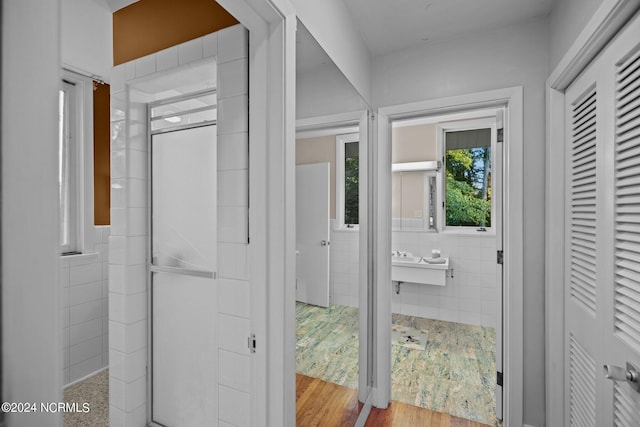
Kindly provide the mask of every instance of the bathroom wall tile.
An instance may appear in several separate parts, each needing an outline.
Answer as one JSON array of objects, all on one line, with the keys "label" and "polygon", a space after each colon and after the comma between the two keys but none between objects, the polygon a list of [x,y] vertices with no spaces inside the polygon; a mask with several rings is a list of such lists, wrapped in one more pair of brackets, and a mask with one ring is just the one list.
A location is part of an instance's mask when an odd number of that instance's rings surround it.
[{"label": "bathroom wall tile", "polygon": [[221,134],[218,139],[218,146],[217,169],[219,172],[221,171],[241,169],[248,169],[248,132],[240,132],[242,133]]},{"label": "bathroom wall tile", "polygon": [[226,171],[218,172],[218,207],[246,207],[248,204],[248,171],[244,170],[236,170],[234,171]]},{"label": "bathroom wall tile", "polygon": [[70,294],[69,287],[66,287],[61,289],[60,294],[60,307],[63,309],[62,312],[68,315],[68,309],[70,305]]},{"label": "bathroom wall tile", "polygon": [[67,339],[63,342],[65,342],[65,346],[63,349],[63,366],[67,368],[70,366],[70,356],[69,335],[69,328],[65,328],[65,333],[67,337]]},{"label": "bathroom wall tile", "polygon": [[481,325],[481,314],[477,313],[461,311],[460,313],[459,320],[462,323],[473,325]]},{"label": "bathroom wall tile", "polygon": [[110,90],[113,92],[118,92],[124,90],[125,77],[124,76],[124,63],[113,67],[111,71],[110,80]]},{"label": "bathroom wall tile", "polygon": [[[125,190],[126,180],[124,179],[111,179],[111,192],[110,196],[111,202],[111,208],[124,208],[126,205],[126,188]],[[113,220],[111,222],[112,226],[114,225]]]},{"label": "bathroom wall tile", "polygon": [[102,368],[102,354],[83,361],[77,364],[70,366],[70,382],[73,382],[79,379],[94,373]]},{"label": "bathroom wall tile", "polygon": [[199,60],[203,58],[203,38],[197,38],[184,43],[178,45],[178,56],[179,64],[182,65]]},{"label": "bathroom wall tile", "polygon": [[102,317],[101,300],[97,300],[95,301],[88,302],[86,303],[80,304],[70,307],[70,324],[71,326],[90,321],[94,319]]},{"label": "bathroom wall tile", "polygon": [[70,306],[74,306],[80,304],[101,299],[102,297],[102,280],[97,281],[86,284],[71,287],[69,293],[69,302]]},{"label": "bathroom wall tile", "polygon": [[145,403],[146,397],[146,377],[142,377],[134,381],[127,383],[126,394],[125,409],[127,412],[131,412]]},{"label": "bathroom wall tile", "polygon": [[112,150],[111,153],[111,178],[124,178],[126,171],[126,161],[125,150]]},{"label": "bathroom wall tile", "polygon": [[[63,370],[63,380],[65,385],[70,383],[70,368],[66,367]],[[65,366],[67,366],[66,364]]]},{"label": "bathroom wall tile", "polygon": [[176,67],[178,66],[178,46],[174,46],[169,48],[162,50],[156,53],[156,61],[157,71],[161,71]]},{"label": "bathroom wall tile", "polygon": [[438,320],[442,320],[450,322],[459,322],[459,314],[460,314],[459,310],[455,309],[451,309],[439,308],[439,311],[438,309],[440,319]]},{"label": "bathroom wall tile", "polygon": [[93,263],[88,264],[70,267],[70,286],[73,287],[78,285],[85,284],[101,279],[101,263],[91,262]]},{"label": "bathroom wall tile", "polygon": [[126,214],[126,232],[125,232],[127,236],[143,236],[147,235],[147,208],[129,208],[125,210]]},{"label": "bathroom wall tile", "polygon": [[248,67],[248,58],[242,58],[240,59],[219,64],[218,69],[219,88],[218,93],[218,100],[229,98],[239,95],[248,94],[248,77],[247,73]]},{"label": "bathroom wall tile", "polygon": [[120,265],[124,265],[125,261],[125,245],[126,241],[125,237],[112,235],[110,238],[109,249],[109,260],[110,264]]},{"label": "bathroom wall tile", "polygon": [[203,54],[204,58],[213,57],[217,56],[218,52],[218,33],[216,32],[203,36]]},{"label": "bathroom wall tile", "polygon": [[126,238],[126,252],[125,265],[131,265],[146,264],[147,238],[143,236],[130,236]]},{"label": "bathroom wall tile", "polygon": [[109,291],[114,293],[125,294],[125,285],[126,281],[125,277],[126,268],[124,265],[110,264],[109,267]]},{"label": "bathroom wall tile", "polygon": [[[112,392],[111,388],[115,387],[110,379],[109,401],[109,427],[124,427],[126,424],[126,414],[123,409],[120,408],[115,405],[114,397],[112,396]],[[144,425],[143,423],[138,425]]]},{"label": "bathroom wall tile", "polygon": [[245,281],[225,279],[220,279],[218,282],[218,312],[245,318],[250,318],[250,293],[249,282]]},{"label": "bathroom wall tile", "polygon": [[126,275],[126,282],[125,286],[124,293],[128,295],[138,294],[146,291],[147,287],[147,268],[146,264],[139,264],[125,267]]},{"label": "bathroom wall tile", "polygon": [[110,351],[113,350],[119,351],[126,354],[126,340],[125,325],[120,322],[114,321],[110,318],[108,326],[109,342]]},{"label": "bathroom wall tile", "polygon": [[248,132],[248,99],[246,95],[243,95],[230,98],[219,100],[218,105],[218,135],[234,133]]},{"label": "bathroom wall tile", "polygon": [[126,413],[125,418],[126,424],[128,426],[140,426],[145,425],[146,421],[146,399],[140,406],[131,411]]},{"label": "bathroom wall tile", "polygon": [[122,208],[111,208],[110,214],[110,218],[113,225],[112,236],[126,236],[126,210]]},{"label": "bathroom wall tile", "polygon": [[234,26],[223,29],[218,32],[218,53],[217,60],[220,64],[248,56],[248,31],[241,25],[236,25]]},{"label": "bathroom wall tile", "polygon": [[136,78],[139,78],[156,72],[156,54],[152,54],[135,60]]},{"label": "bathroom wall tile", "polygon": [[476,313],[479,314],[482,312],[482,300],[479,298],[460,298],[459,303],[459,310],[462,312]]},{"label": "bathroom wall tile", "polygon": [[148,203],[147,192],[147,181],[142,179],[128,179],[126,184],[128,188],[126,200],[126,207],[130,208],[141,207],[147,207]]},{"label": "bathroom wall tile", "polygon": [[249,394],[226,387],[220,385],[219,390],[219,418],[222,420],[238,427],[250,426],[251,421],[250,416],[251,412],[246,408],[250,408],[250,398]]},{"label": "bathroom wall tile", "polygon": [[110,320],[116,321],[125,324],[125,298],[124,294],[120,294],[111,292],[109,295]]},{"label": "bathroom wall tile", "polygon": [[129,383],[140,378],[144,377],[145,373],[147,358],[147,346],[131,353],[127,354],[114,350],[110,350],[110,359],[111,361],[109,367],[111,376],[125,382]]},{"label": "bathroom wall tile", "polygon": [[440,318],[439,313],[439,309],[436,307],[425,306],[421,306],[420,308],[420,312],[419,316],[423,318],[430,319],[438,319]]},{"label": "bathroom wall tile", "polygon": [[248,239],[248,208],[244,207],[218,207],[218,242],[238,243],[242,243],[246,244]]},{"label": "bathroom wall tile", "polygon": [[[458,298],[452,297],[440,296],[439,299],[439,307],[446,310],[459,310],[459,304],[460,300]],[[442,319],[445,320],[447,319]]]},{"label": "bathroom wall tile", "polygon": [[250,391],[250,374],[251,370],[250,359],[249,357],[222,350],[219,350],[219,384],[249,393]]},{"label": "bathroom wall tile", "polygon": [[147,179],[147,169],[148,157],[146,151],[142,151],[132,149],[126,150],[127,164],[127,172],[128,178],[139,179]]},{"label": "bathroom wall tile", "polygon": [[218,246],[218,272],[220,278],[234,279],[243,280],[247,279],[247,244],[219,243]]},{"label": "bathroom wall tile", "polygon": [[109,383],[109,404],[117,408],[125,409],[126,405],[126,391],[124,382],[116,379],[111,375]]},{"label": "bathroom wall tile", "polygon": [[222,420],[219,420],[218,426],[221,427],[235,427],[234,425],[226,422]]},{"label": "bathroom wall tile", "polygon": [[218,314],[218,338],[219,348],[228,351],[240,354],[249,355],[249,350],[247,344],[247,340],[250,328],[248,319],[222,314]]},{"label": "bathroom wall tile", "polygon": [[130,80],[135,79],[136,76],[135,71],[136,73],[135,67],[135,63],[134,61],[130,61],[123,64],[124,66],[124,73],[125,81],[129,81]]},{"label": "bathroom wall tile", "polygon": [[70,363],[71,367],[79,363],[84,362],[95,357],[100,356],[101,360],[102,350],[102,337],[96,337],[91,339],[84,341],[70,347]]}]

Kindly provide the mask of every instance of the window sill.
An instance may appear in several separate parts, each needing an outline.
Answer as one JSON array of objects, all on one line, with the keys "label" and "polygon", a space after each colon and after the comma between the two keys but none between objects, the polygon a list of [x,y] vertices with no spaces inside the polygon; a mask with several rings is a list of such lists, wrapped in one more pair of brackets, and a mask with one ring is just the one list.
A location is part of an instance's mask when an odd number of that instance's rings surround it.
[{"label": "window sill", "polygon": [[61,255],[61,258],[67,260],[88,260],[93,258],[97,258],[100,254],[96,252],[91,252],[89,253],[69,254],[65,255]]},{"label": "window sill", "polygon": [[450,229],[445,229],[440,231],[440,233],[445,234],[456,235],[473,236],[477,236],[482,237],[480,236],[496,237],[496,232],[492,229],[488,229],[485,231],[479,231],[476,229],[452,229],[448,228]]},{"label": "window sill", "polygon": [[344,226],[340,227],[334,227],[333,231],[336,232],[344,232],[348,233],[355,232],[359,232],[359,228],[358,226],[352,227],[347,227]]}]

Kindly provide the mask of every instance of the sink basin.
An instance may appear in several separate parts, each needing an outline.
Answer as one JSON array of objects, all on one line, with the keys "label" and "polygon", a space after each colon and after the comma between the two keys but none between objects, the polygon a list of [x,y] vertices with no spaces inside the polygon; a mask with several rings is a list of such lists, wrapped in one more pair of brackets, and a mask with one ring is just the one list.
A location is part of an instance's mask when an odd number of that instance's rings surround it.
[{"label": "sink basin", "polygon": [[401,282],[406,282],[438,286],[446,286],[446,273],[449,268],[449,258],[428,258],[415,256],[408,254],[405,256],[392,256],[392,262],[391,275],[392,281]]}]

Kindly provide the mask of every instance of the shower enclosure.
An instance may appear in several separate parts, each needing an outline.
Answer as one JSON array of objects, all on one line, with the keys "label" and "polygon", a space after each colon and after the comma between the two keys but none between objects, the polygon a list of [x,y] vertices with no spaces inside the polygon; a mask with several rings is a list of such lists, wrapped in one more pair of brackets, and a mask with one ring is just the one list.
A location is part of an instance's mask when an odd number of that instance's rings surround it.
[{"label": "shower enclosure", "polygon": [[150,229],[151,261],[150,267],[151,319],[150,330],[151,344],[150,361],[151,419],[153,423],[169,427],[205,425],[218,418],[217,373],[218,357],[216,301],[217,239],[216,233],[217,217],[216,101],[215,90],[167,99],[151,104],[149,108],[150,126]]}]

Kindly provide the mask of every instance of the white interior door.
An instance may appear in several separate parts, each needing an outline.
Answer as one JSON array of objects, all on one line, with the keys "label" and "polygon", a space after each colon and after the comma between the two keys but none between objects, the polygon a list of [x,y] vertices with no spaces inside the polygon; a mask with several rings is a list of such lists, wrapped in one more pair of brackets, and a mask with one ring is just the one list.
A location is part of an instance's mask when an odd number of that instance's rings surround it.
[{"label": "white interior door", "polygon": [[296,299],[301,302],[324,307],[329,307],[329,220],[330,198],[329,193],[330,183],[329,179],[330,163],[318,163],[316,164],[300,165],[296,166],[296,248],[297,252],[296,263]]},{"label": "white interior door", "polygon": [[180,427],[212,425],[218,418],[218,391],[217,297],[215,273],[217,265],[217,235],[216,126],[207,126],[152,135],[151,147],[152,191],[151,216],[152,229],[151,236],[152,254],[151,275],[151,350],[152,402],[151,413],[153,424],[169,427]]},{"label": "white interior door", "polygon": [[[636,16],[566,91],[566,135],[567,163],[566,184],[567,262],[565,284],[565,426],[613,426],[628,427],[640,425],[640,395],[624,379],[627,362],[640,366],[640,44],[640,20]],[[622,367],[619,380],[614,382],[604,379],[603,364]]]}]

